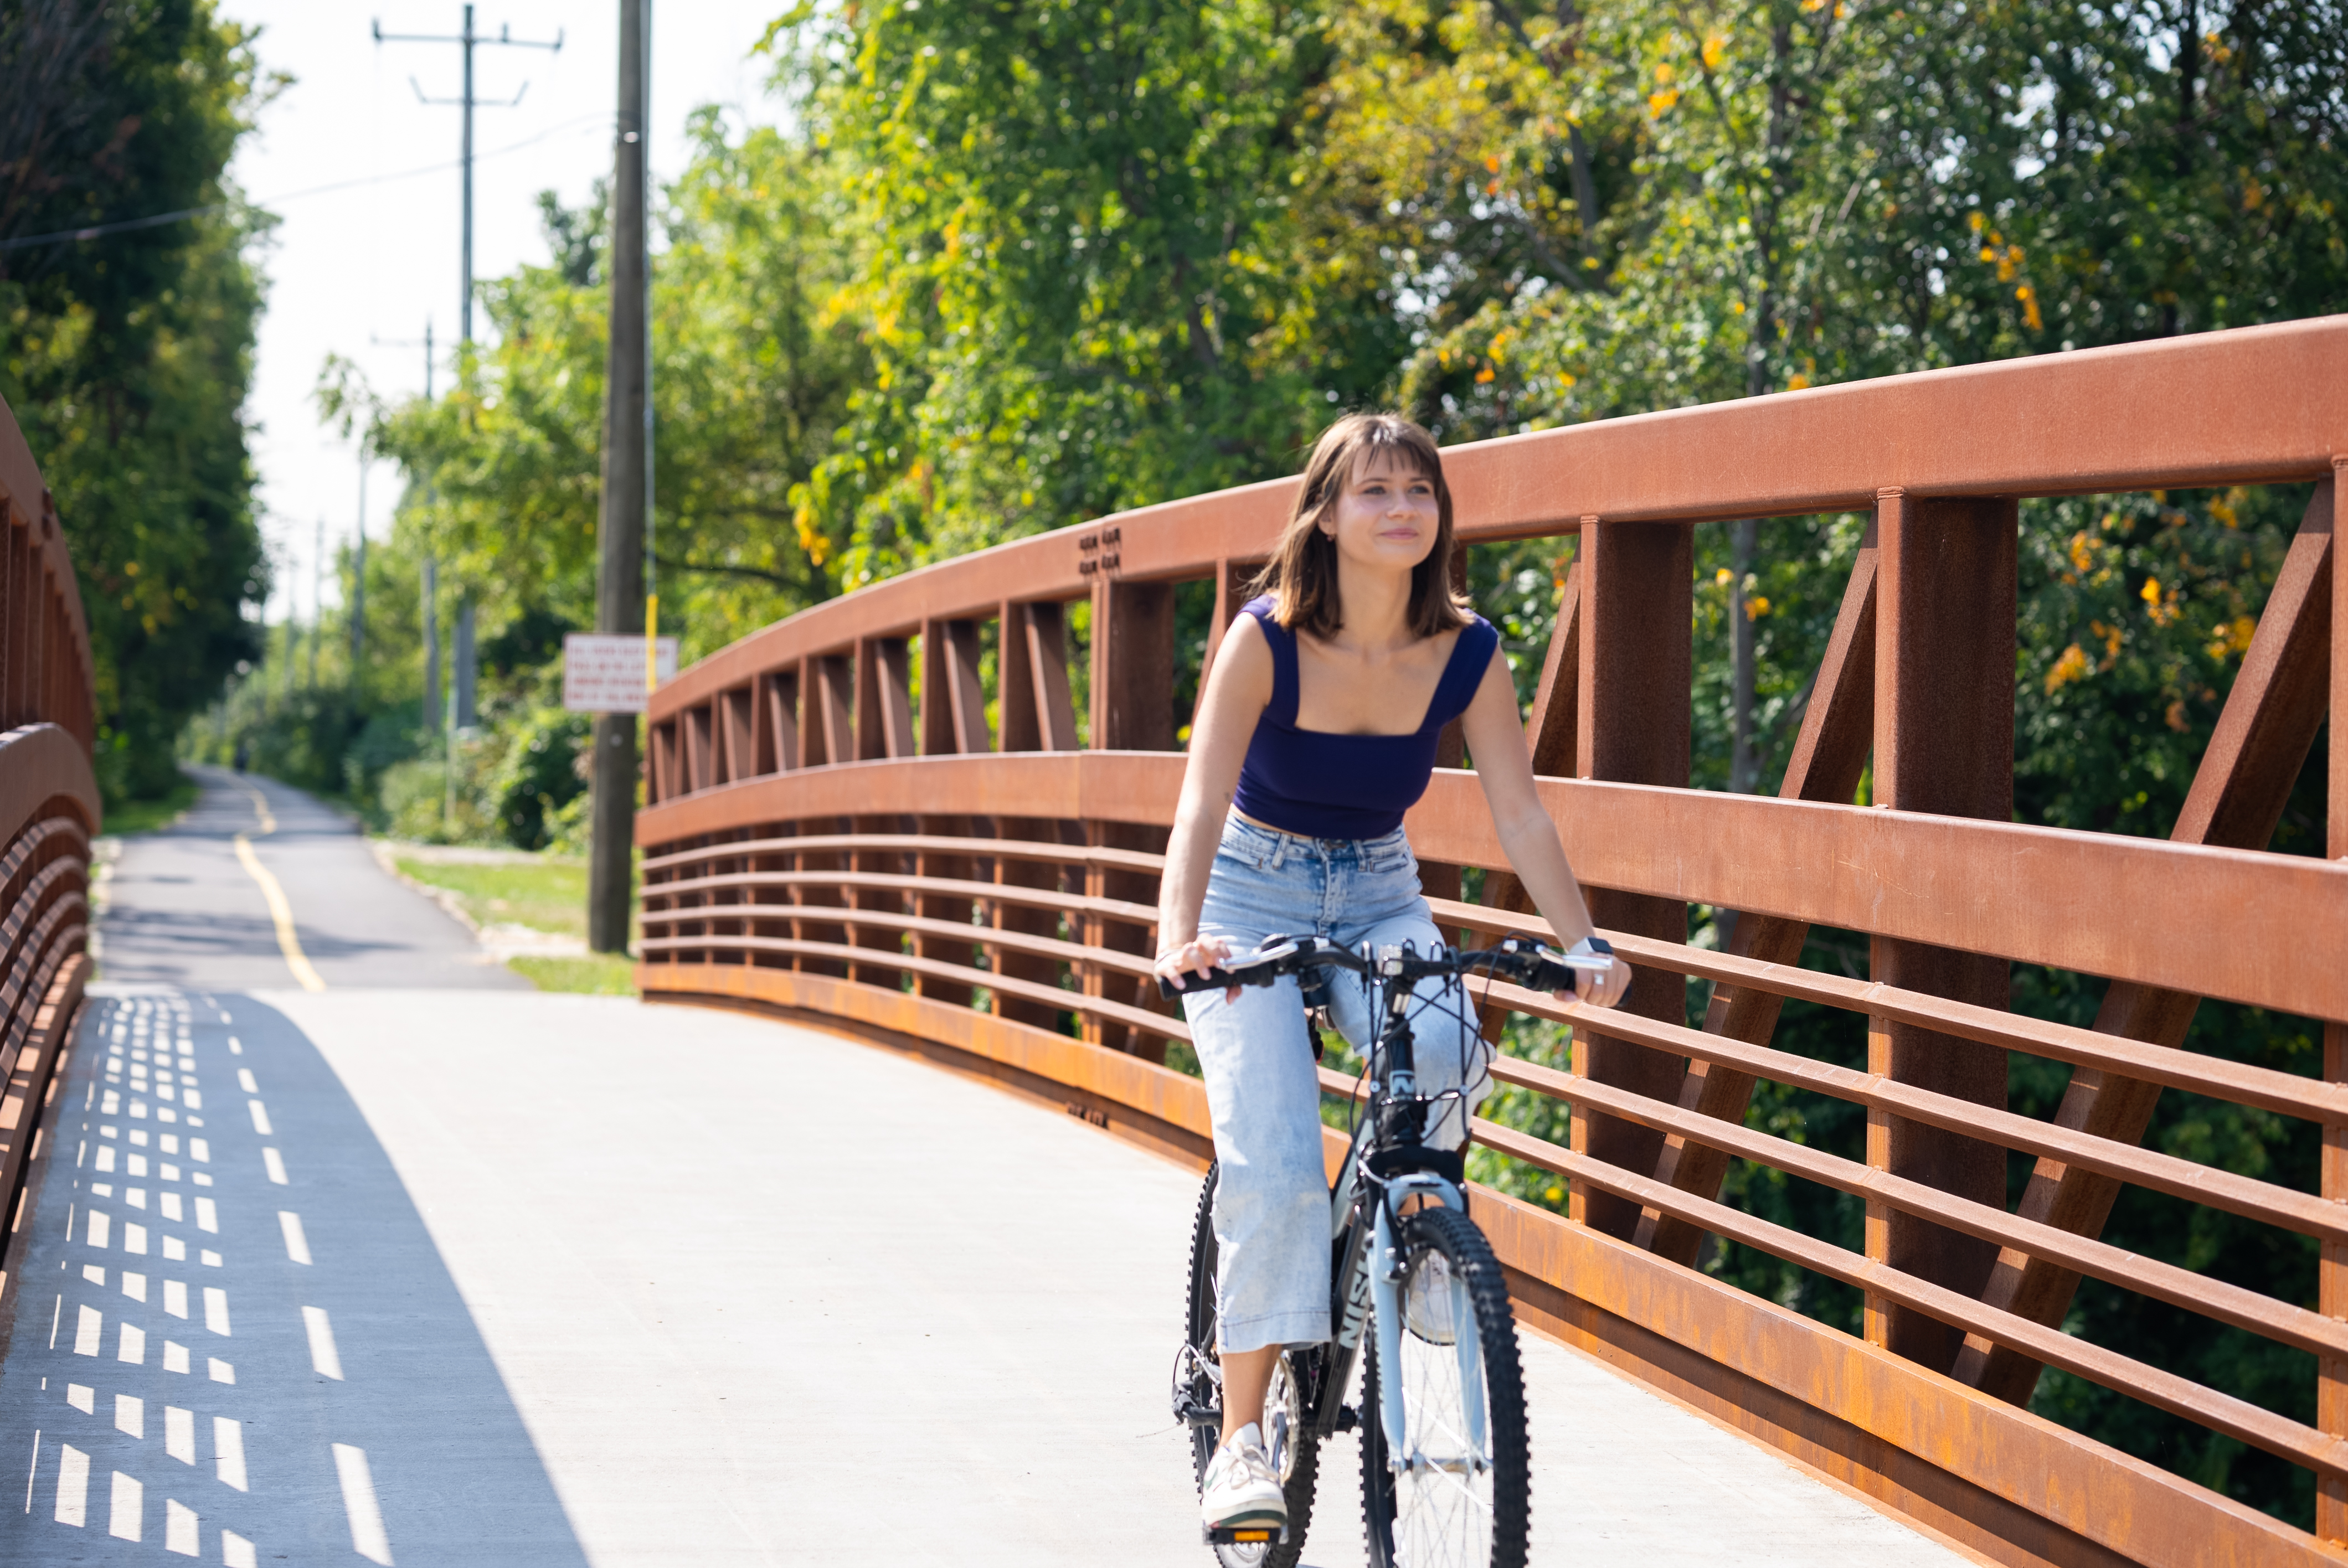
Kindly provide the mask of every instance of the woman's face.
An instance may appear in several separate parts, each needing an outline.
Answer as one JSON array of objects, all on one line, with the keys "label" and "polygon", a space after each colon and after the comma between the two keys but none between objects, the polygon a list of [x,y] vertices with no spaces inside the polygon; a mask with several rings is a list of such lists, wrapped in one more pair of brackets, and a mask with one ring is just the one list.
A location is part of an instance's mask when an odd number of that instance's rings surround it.
[{"label": "woman's face", "polygon": [[1379,569],[1410,570],[1426,559],[1436,545],[1439,525],[1439,508],[1432,478],[1401,455],[1379,450],[1357,461],[1340,491],[1337,506],[1320,527],[1334,540],[1340,557]]}]

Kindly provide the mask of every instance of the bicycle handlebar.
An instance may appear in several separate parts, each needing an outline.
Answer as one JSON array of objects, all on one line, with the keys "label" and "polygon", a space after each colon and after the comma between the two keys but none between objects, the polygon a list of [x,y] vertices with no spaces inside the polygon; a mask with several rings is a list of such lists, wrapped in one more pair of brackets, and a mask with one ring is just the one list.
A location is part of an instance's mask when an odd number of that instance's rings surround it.
[{"label": "bicycle handlebar", "polygon": [[1234,986],[1266,986],[1312,969],[1340,968],[1358,974],[1409,982],[1426,978],[1460,978],[1482,972],[1539,991],[1572,989],[1576,972],[1606,973],[1616,960],[1602,938],[1592,938],[1594,952],[1568,954],[1513,938],[1488,950],[1442,948],[1421,956],[1407,947],[1354,950],[1313,937],[1273,937],[1254,952],[1214,968],[1203,977],[1187,970],[1173,979],[1159,976],[1160,992],[1169,999],[1189,993],[1226,989]]}]

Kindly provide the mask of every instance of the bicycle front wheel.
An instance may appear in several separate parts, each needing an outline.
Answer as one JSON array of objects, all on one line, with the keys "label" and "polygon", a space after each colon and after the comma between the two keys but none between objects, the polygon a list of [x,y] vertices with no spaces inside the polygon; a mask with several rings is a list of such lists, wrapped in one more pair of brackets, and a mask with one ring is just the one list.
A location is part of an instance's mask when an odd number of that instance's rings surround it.
[{"label": "bicycle front wheel", "polygon": [[[1371,1559],[1376,1568],[1523,1568],[1528,1552],[1529,1512],[1529,1454],[1520,1368],[1512,1312],[1500,1266],[1483,1235],[1458,1211],[1437,1207],[1406,1217],[1401,1229],[1406,1270],[1398,1290],[1401,1321],[1399,1367],[1381,1367],[1373,1335],[1366,1358],[1362,1410],[1364,1513]],[[1405,1406],[1403,1452],[1390,1452],[1379,1412],[1382,1379],[1396,1380]]]}]

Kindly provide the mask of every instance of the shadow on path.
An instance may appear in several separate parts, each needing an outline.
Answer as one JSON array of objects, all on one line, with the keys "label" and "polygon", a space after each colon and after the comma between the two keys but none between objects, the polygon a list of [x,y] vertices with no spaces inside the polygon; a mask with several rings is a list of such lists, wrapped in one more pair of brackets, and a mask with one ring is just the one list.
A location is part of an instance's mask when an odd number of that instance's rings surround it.
[{"label": "shadow on path", "polygon": [[0,1487],[0,1563],[154,1564],[178,1553],[216,1564],[339,1562],[584,1567],[586,1560],[530,1437],[414,1204],[365,1118],[311,1040],[275,1009],[245,997],[120,987],[93,1000],[57,1102],[5,1288],[7,1342],[0,1366],[0,1454],[26,1485]]}]

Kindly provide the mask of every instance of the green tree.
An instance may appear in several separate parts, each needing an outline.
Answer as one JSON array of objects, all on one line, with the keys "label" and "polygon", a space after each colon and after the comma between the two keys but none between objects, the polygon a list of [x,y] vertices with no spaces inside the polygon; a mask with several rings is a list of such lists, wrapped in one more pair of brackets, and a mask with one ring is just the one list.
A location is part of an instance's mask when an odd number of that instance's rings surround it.
[{"label": "green tree", "polygon": [[1157,0],[1107,9],[1074,5],[928,5],[904,1],[797,18],[786,67],[837,186],[853,201],[858,267],[841,304],[868,325],[874,373],[855,393],[850,426],[804,492],[809,529],[845,547],[844,584],[1007,538],[1137,505],[1284,473],[1334,408],[1373,399],[1406,341],[1377,275],[1299,232],[1290,212],[1308,95],[1330,56],[1313,12],[1264,1]]},{"label": "green tree", "polygon": [[[730,139],[716,109],[695,115],[694,159],[664,196],[654,278],[655,531],[663,630],[683,634],[688,661],[831,593],[823,548],[801,538],[791,497],[829,450],[866,360],[855,329],[831,303],[844,280],[836,204],[802,148],[767,128]],[[474,593],[489,630],[531,615],[578,630],[593,625],[608,285],[602,272],[604,203],[571,212],[544,198],[551,261],[482,285],[495,339],[461,368],[458,387],[443,398],[378,408],[345,365],[330,363],[322,387],[325,407],[371,423],[378,448],[404,466],[410,485],[398,526],[412,555],[438,554],[444,579]]]},{"label": "green tree", "polygon": [[265,597],[268,574],[256,524],[243,415],[262,284],[246,251],[266,220],[229,203],[226,164],[264,91],[247,28],[221,19],[210,0],[45,0],[0,12],[0,53],[19,89],[0,117],[0,238],[22,239],[204,207],[200,216],[80,241],[29,243],[0,253],[0,384],[54,493],[80,579],[97,667],[101,781],[110,798],[162,793],[173,782],[173,741],[185,721],[214,697],[236,663],[259,652],[242,608]]}]

